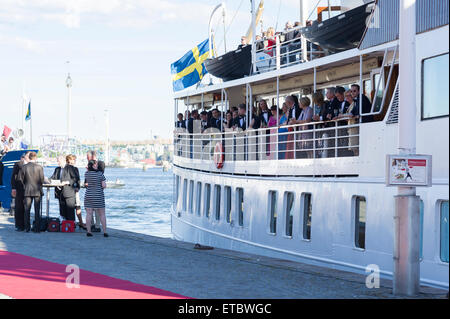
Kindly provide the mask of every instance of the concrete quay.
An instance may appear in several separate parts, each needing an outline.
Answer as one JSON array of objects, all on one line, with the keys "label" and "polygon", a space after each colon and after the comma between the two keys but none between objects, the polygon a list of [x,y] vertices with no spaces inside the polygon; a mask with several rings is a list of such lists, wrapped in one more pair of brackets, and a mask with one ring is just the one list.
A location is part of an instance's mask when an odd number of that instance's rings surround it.
[{"label": "concrete quay", "polygon": [[[35,233],[15,232],[14,227],[14,220],[8,213],[0,212],[0,250],[11,252],[65,265],[76,264],[82,269],[135,283],[154,287],[192,298],[210,299],[396,299],[401,297],[392,295],[392,281],[381,279],[381,288],[367,289],[365,283],[366,277],[362,275],[266,257],[220,249],[206,250],[194,250],[194,244],[113,229],[109,229],[110,238],[104,238],[101,233],[94,233],[94,237],[87,237],[84,231],[78,230],[74,233]],[[445,299],[448,291],[422,286],[418,299]],[[0,280],[0,298],[9,298],[2,289]]]}]

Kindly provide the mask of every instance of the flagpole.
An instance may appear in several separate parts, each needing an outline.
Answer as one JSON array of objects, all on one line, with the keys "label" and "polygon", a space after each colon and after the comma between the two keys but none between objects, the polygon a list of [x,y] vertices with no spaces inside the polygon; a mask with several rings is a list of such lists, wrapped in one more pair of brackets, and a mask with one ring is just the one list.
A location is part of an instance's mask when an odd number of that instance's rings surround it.
[{"label": "flagpole", "polygon": [[[33,146],[33,137],[32,126],[32,122],[33,120],[31,116],[30,117],[30,148],[34,147]],[[31,112],[30,113],[31,115]]]}]

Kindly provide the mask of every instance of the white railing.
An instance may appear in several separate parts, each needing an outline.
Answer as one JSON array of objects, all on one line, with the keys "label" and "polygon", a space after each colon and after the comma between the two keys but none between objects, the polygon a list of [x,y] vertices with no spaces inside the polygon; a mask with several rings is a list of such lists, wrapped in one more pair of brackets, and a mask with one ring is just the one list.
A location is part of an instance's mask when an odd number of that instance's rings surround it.
[{"label": "white railing", "polygon": [[246,131],[227,129],[224,133],[214,128],[210,128],[201,133],[190,134],[184,129],[175,129],[174,134],[174,156],[198,160],[213,160],[215,156],[226,162],[302,159],[330,158],[359,156],[359,123],[349,124],[346,118],[333,121],[321,122],[312,122],[305,124],[287,126],[262,128],[257,130],[251,129]]},{"label": "white railing", "polygon": [[[287,32],[275,35],[273,39],[276,43],[270,46],[268,39],[261,40],[256,42],[256,72],[261,73],[279,69],[285,67],[300,63],[306,62],[302,52],[302,44],[301,37],[295,37],[290,40],[286,40],[288,34],[290,33],[295,34],[296,28]],[[307,44],[306,60],[311,60],[324,56],[327,52],[316,49],[318,48],[310,42],[303,41]]]}]

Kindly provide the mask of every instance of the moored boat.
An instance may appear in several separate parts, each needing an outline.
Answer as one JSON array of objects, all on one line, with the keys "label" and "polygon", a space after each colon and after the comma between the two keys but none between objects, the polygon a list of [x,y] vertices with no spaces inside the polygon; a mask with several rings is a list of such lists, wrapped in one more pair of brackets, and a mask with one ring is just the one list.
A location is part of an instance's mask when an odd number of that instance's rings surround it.
[{"label": "moored boat", "polygon": [[368,25],[369,19],[375,7],[375,2],[372,1],[324,21],[314,21],[312,25],[301,29],[301,32],[306,39],[311,42],[330,52],[336,52],[348,50],[358,46]]},{"label": "moored boat", "polygon": [[[368,265],[376,265],[382,277],[392,279],[394,274],[396,232],[395,223],[397,188],[387,184],[387,154],[398,154],[400,133],[399,113],[408,111],[412,104],[401,104],[399,68],[408,64],[399,57],[398,20],[399,16],[385,14],[382,25],[368,25],[360,47],[310,59],[304,62],[275,68],[264,74],[252,75],[227,82],[175,93],[175,114],[181,101],[187,109],[226,111],[245,102],[247,113],[241,117],[247,125],[246,129],[209,129],[201,132],[201,121],[195,122],[193,133],[178,130],[174,134],[174,192],[171,218],[173,235],[177,239],[202,245],[241,251],[361,273],[365,273]],[[415,38],[416,72],[406,72],[402,79],[413,79],[416,112],[409,124],[418,130],[414,134],[417,153],[430,155],[432,159],[432,181],[425,187],[417,187],[420,209],[420,243],[415,248],[420,259],[420,284],[449,288],[449,243],[448,92],[449,39],[448,10],[442,10],[439,16],[430,13],[430,8],[448,8],[448,1],[423,1],[417,3],[419,28],[411,34]],[[311,100],[313,93],[325,93],[327,88],[341,86],[347,94],[355,83],[360,87],[359,101],[366,94],[370,109],[359,109],[360,118],[355,121],[338,119],[326,121],[318,120],[300,124],[253,129],[247,129],[254,116],[250,110],[264,99],[269,108],[282,105],[288,95]],[[381,13],[398,11],[395,1],[381,0],[377,2]],[[274,57],[279,62],[282,58],[277,52]],[[439,143],[431,143],[437,136],[441,139]],[[421,177],[427,174],[421,165]],[[408,178],[405,167],[403,177]]]}]

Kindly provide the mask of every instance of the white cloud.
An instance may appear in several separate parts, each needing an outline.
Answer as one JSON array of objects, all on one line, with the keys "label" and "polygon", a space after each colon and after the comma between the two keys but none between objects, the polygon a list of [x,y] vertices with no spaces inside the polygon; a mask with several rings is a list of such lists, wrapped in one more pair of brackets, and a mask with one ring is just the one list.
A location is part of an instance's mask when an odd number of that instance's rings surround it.
[{"label": "white cloud", "polygon": [[0,35],[0,44],[6,45],[10,45],[18,47],[27,51],[40,54],[45,52],[45,50],[42,44],[41,43],[28,38],[15,36],[16,37],[4,36]]}]

